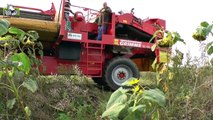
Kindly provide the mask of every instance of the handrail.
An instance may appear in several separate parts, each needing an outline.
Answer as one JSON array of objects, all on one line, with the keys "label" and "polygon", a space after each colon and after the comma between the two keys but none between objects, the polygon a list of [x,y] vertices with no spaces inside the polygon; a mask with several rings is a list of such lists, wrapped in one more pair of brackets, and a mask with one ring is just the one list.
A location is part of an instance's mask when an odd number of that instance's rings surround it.
[{"label": "handrail", "polygon": [[85,7],[75,5],[71,5],[71,6],[79,8],[81,8],[85,9],[86,12],[86,8],[88,10],[90,10],[98,12],[100,11],[93,9]]},{"label": "handrail", "polygon": [[72,7],[79,8],[86,12],[87,12],[87,14],[83,16],[87,19],[85,19],[86,21],[87,22],[91,20],[90,15],[97,15],[95,16],[99,15],[99,11],[97,10],[85,7],[73,5],[70,6]]},{"label": "handrail", "polygon": [[11,5],[17,8],[19,8],[31,10],[39,11],[43,13],[44,13],[44,11],[40,9],[36,8],[28,7],[21,6],[13,5]]},{"label": "handrail", "polygon": [[20,6],[16,5],[12,5],[13,7],[18,8],[24,9],[27,10],[38,11],[39,13],[52,16],[52,20],[54,20],[56,12],[56,10],[53,2],[50,9],[50,10],[45,11],[41,9],[30,7]]}]

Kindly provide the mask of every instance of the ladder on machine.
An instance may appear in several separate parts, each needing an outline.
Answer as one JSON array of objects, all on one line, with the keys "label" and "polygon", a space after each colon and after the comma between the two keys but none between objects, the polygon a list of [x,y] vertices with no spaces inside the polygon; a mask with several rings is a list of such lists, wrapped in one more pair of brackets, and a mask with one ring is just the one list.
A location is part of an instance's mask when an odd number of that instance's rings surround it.
[{"label": "ladder on machine", "polygon": [[103,53],[104,45],[101,43],[86,43],[86,61],[87,59],[86,64],[86,74],[88,75],[92,72],[96,73],[98,74],[94,74],[96,75],[92,77],[102,77],[103,63]]}]

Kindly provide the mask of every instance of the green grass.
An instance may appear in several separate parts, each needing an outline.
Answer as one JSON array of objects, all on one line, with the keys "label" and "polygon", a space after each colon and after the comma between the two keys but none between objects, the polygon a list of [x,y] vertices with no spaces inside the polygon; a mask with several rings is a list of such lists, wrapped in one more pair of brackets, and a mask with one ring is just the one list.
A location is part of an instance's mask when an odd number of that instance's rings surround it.
[{"label": "green grass", "polygon": [[[169,82],[169,92],[167,92],[167,106],[165,107],[166,117],[170,120],[212,120],[213,118],[213,85],[213,66],[209,65],[201,67],[196,66],[198,64],[193,61],[188,61],[189,64],[181,65],[175,65],[172,67],[170,67],[170,72],[174,72],[174,76],[172,80],[168,80],[168,77],[165,75],[163,75],[164,80],[170,81]],[[141,84],[145,86],[151,86],[156,87],[156,74],[151,72],[143,73],[145,72],[141,73]]]},{"label": "green grass", "polygon": [[[112,92],[105,91],[101,89],[95,84],[94,84],[92,80],[87,80],[89,79],[79,77],[80,80],[74,79],[74,77],[64,76],[44,76],[39,79],[39,81],[38,79],[40,88],[39,90],[36,94],[32,94],[27,97],[27,102],[28,100],[30,104],[30,108],[32,109],[33,116],[31,116],[35,119],[44,119],[46,120],[51,119],[64,120],[71,118],[71,120],[93,120],[100,119],[100,117],[105,108],[107,102],[111,93]],[[81,79],[85,79],[84,81]]]}]

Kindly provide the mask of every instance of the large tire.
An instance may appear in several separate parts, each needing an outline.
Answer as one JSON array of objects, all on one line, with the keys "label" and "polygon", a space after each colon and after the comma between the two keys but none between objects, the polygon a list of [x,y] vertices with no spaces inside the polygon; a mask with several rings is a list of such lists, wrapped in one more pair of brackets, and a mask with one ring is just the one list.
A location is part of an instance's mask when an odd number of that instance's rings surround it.
[{"label": "large tire", "polygon": [[139,71],[137,67],[134,62],[127,58],[122,57],[119,57],[112,59],[106,67],[105,73],[104,80],[111,89],[114,90],[118,89],[122,84],[123,83],[128,80],[128,79],[133,77],[138,78],[140,77]]}]

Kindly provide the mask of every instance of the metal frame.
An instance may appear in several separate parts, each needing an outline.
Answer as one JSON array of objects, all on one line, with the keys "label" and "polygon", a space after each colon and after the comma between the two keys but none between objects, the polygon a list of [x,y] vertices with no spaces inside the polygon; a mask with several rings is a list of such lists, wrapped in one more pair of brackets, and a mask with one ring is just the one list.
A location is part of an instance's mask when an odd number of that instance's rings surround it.
[{"label": "metal frame", "polygon": [[19,8],[27,10],[30,10],[37,11],[41,14],[49,15],[52,16],[53,19],[51,20],[54,20],[56,13],[56,9],[54,3],[52,3],[51,8],[50,10],[44,11],[41,9],[29,7],[22,6],[12,5],[16,8]]}]

